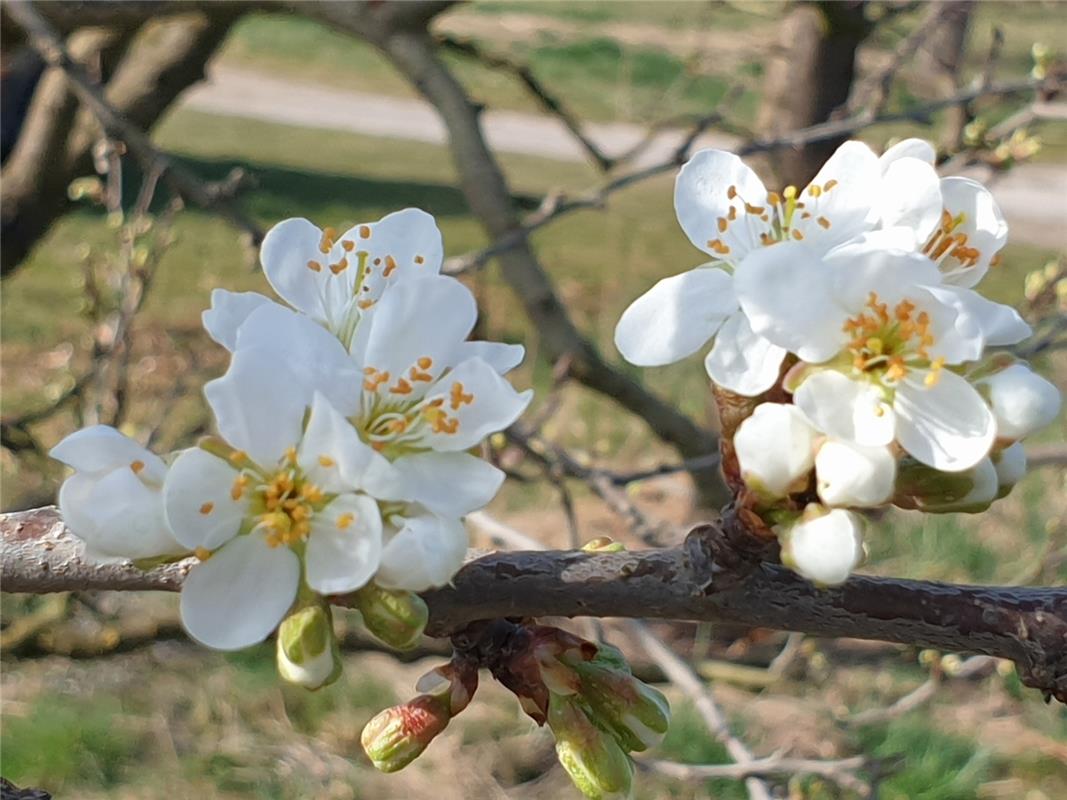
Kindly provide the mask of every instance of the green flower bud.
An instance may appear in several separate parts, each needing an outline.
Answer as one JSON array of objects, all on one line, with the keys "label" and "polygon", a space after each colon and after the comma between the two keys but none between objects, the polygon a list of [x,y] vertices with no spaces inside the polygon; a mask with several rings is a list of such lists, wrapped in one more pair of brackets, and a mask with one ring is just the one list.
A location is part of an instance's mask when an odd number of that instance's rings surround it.
[{"label": "green flower bud", "polygon": [[594,722],[614,735],[625,750],[641,752],[659,743],[667,731],[670,721],[670,709],[668,701],[662,693],[632,676],[629,672],[587,662],[574,667],[581,680],[581,697],[587,704]]},{"label": "green flower bud", "polygon": [[322,606],[314,605],[296,611],[284,620],[278,630],[276,655],[279,673],[286,681],[314,690],[334,682],[341,675],[342,665],[329,611]]},{"label": "green flower bud", "polygon": [[424,601],[416,594],[411,592],[386,590],[371,582],[356,593],[357,607],[363,617],[364,624],[373,635],[392,647],[403,650],[415,647],[419,640],[428,621],[429,611]]},{"label": "green flower bud", "polygon": [[581,548],[582,551],[592,553],[609,553],[622,552],[626,550],[625,546],[620,542],[614,541],[610,537],[602,536],[593,539],[585,543]]},{"label": "green flower bud", "polygon": [[975,480],[970,471],[956,472],[943,472],[907,457],[899,461],[894,496],[891,502],[899,507],[934,513],[943,508],[949,508],[961,502],[975,487]]},{"label": "green flower bud", "polygon": [[633,764],[613,736],[599,729],[590,720],[580,705],[571,698],[552,694],[549,701],[548,723],[554,734],[558,759],[576,786],[587,797],[596,800],[629,795],[632,783]]},{"label": "green flower bud", "polygon": [[361,742],[364,750],[376,768],[387,773],[398,771],[412,762],[422,753],[433,739],[446,728],[451,718],[448,701],[445,697],[438,695],[420,695],[410,702],[384,710],[369,721],[362,731]]}]

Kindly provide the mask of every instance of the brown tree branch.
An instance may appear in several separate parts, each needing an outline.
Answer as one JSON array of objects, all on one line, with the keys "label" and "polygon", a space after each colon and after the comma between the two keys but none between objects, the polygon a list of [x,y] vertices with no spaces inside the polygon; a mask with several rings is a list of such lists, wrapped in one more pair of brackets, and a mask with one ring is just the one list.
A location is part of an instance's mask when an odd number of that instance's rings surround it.
[{"label": "brown tree branch", "polygon": [[[431,612],[428,634],[444,637],[475,621],[507,617],[577,616],[676,619],[719,622],[795,631],[828,637],[847,637],[894,642],[949,651],[985,654],[1014,661],[1024,683],[1067,703],[1067,587],[988,587],[857,576],[837,588],[821,590],[783,567],[763,562],[742,577],[716,562],[708,539],[714,531],[706,526],[694,530],[681,548],[598,554],[555,551],[498,553],[477,557],[462,568],[449,587],[423,593]],[[0,516],[0,587],[3,591],[38,593],[78,590],[178,590],[192,560],[142,572],[130,565],[92,566],[79,557],[80,547],[53,506]]]},{"label": "brown tree branch", "polygon": [[529,66],[503,56],[485,51],[470,38],[460,38],[446,34],[437,34],[435,39],[442,48],[469,57],[490,68],[509,72],[524,85],[527,90],[544,111],[558,119],[568,130],[580,146],[602,172],[608,171],[616,165],[617,159],[610,157],[585,134],[580,121],[547,86],[538,80]]},{"label": "brown tree branch", "polygon": [[[191,204],[216,211],[255,238],[261,234],[220,188],[203,182],[171,162],[144,134],[187,86],[203,77],[203,66],[224,39],[239,10],[232,4],[206,4],[211,14],[195,12],[194,7],[140,35],[105,84],[95,78],[68,50],[47,20],[26,0],[12,0],[4,4],[5,14],[26,31],[31,45],[85,107],[70,125],[59,115],[54,123],[58,136],[55,158],[27,158],[23,167],[30,176],[14,186],[8,183],[8,168],[4,170],[2,271],[6,274],[15,269],[50,224],[70,206],[65,187],[75,178],[92,172],[91,148],[99,138],[100,126],[127,146],[148,170],[159,169],[170,188]],[[119,14],[119,19],[131,25],[134,18]],[[25,129],[18,146],[34,132]],[[47,88],[43,80],[37,94]]]}]

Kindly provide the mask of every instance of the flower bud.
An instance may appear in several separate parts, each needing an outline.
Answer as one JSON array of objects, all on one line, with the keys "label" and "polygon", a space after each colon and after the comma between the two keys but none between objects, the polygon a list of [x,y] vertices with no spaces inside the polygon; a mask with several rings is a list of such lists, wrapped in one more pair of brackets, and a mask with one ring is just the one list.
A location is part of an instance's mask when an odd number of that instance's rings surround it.
[{"label": "flower bud", "polygon": [[798,406],[775,403],[763,403],[755,408],[754,413],[741,423],[734,437],[734,445],[742,476],[747,486],[759,495],[772,499],[788,494],[811,469],[814,464],[815,442],[819,435]]},{"label": "flower bud", "polygon": [[582,551],[592,553],[612,553],[625,551],[625,545],[620,542],[615,541],[609,537],[601,536],[593,539],[585,543],[581,548]]},{"label": "flower bud", "polygon": [[998,437],[1004,439],[1020,439],[1051,423],[1059,412],[1061,401],[1060,393],[1055,386],[1022,364],[1014,364],[980,381],[978,385],[985,393],[996,419]]},{"label": "flower bud", "polygon": [[579,790],[587,797],[595,800],[628,795],[632,784],[633,765],[614,737],[597,728],[590,720],[579,704],[570,698],[552,694],[549,701],[548,723],[556,739],[556,750],[559,761]]},{"label": "flower bud", "polygon": [[581,680],[580,693],[596,723],[613,734],[626,751],[642,751],[659,743],[667,731],[670,721],[670,707],[664,695],[636,678],[628,670],[624,671],[591,661],[574,666]]},{"label": "flower bud", "polygon": [[838,440],[829,440],[819,448],[815,461],[818,494],[821,500],[829,506],[851,507],[873,507],[887,502],[893,493],[896,476],[896,460],[889,448],[865,446]]},{"label": "flower bud", "polygon": [[974,478],[971,471],[953,472],[943,472],[908,457],[904,457],[898,465],[895,494],[892,499],[893,504],[899,507],[930,512],[958,502],[968,495],[974,487]]},{"label": "flower bud", "polygon": [[279,626],[277,640],[277,664],[280,675],[287,681],[314,690],[333,682],[340,676],[342,667],[333,632],[329,611],[321,606],[316,605],[303,608],[287,617]]},{"label": "flower bud", "polygon": [[407,703],[386,709],[371,719],[364,728],[361,735],[361,743],[366,754],[378,770],[389,773],[397,771],[414,761],[426,748],[432,740],[446,728],[451,718],[447,699],[439,695],[420,695]]},{"label": "flower bud", "polygon": [[1021,442],[1017,442],[991,456],[998,480],[998,497],[1002,497],[1008,494],[1014,486],[1025,476],[1027,469],[1027,461],[1025,451]]},{"label": "flower bud", "polygon": [[935,490],[921,497],[911,497],[918,502],[913,506],[927,513],[976,513],[986,510],[997,496],[999,484],[996,470],[991,459],[987,457],[970,469],[959,473],[943,473],[928,467],[930,484],[935,487],[951,487],[944,491]]},{"label": "flower bud", "polygon": [[397,649],[411,649],[418,643],[428,620],[428,609],[424,601],[414,592],[386,590],[371,582],[356,593],[356,606],[362,615],[365,626],[377,638]]},{"label": "flower bud", "polygon": [[840,509],[827,510],[815,504],[810,504],[799,521],[781,531],[779,535],[782,546],[782,562],[817,585],[830,586],[841,584],[846,580],[853,569],[861,563],[865,555],[863,540],[864,521],[857,513]]}]

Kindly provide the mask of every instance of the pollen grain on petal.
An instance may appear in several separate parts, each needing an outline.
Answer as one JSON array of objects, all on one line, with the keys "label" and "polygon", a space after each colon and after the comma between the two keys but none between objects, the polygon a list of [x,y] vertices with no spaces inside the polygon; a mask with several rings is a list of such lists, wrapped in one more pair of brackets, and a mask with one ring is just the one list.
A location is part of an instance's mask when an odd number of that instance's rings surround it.
[{"label": "pollen grain on petal", "polygon": [[208,501],[202,504],[199,509],[199,513],[205,516],[211,514],[215,507],[213,502]]},{"label": "pollen grain on petal", "polygon": [[144,470],[145,466],[144,462],[140,460],[135,460],[130,463],[130,469],[134,474],[138,474]]},{"label": "pollen grain on petal", "polygon": [[318,463],[321,467],[325,468],[329,468],[334,467],[336,463],[334,459],[327,455],[323,454],[318,456]]},{"label": "pollen grain on petal", "polygon": [[352,525],[355,520],[355,516],[352,512],[347,512],[338,516],[336,522],[336,527],[340,530],[346,530]]}]

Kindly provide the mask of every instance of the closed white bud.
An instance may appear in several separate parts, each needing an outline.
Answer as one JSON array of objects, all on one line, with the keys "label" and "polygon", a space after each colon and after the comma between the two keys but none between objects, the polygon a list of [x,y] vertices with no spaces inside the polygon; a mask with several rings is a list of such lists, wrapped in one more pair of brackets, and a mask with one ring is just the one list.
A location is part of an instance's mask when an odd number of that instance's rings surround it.
[{"label": "closed white bud", "polygon": [[340,674],[340,660],[336,649],[330,614],[321,606],[309,606],[295,612],[284,620],[279,627],[276,646],[277,667],[282,678],[287,681],[314,690],[333,682]]},{"label": "closed white bud", "polygon": [[734,438],[734,445],[742,476],[748,487],[758,494],[777,498],[790,493],[796,483],[810,471],[814,464],[815,443],[819,435],[806,416],[797,406],[788,404],[762,403],[739,427]]},{"label": "closed white bud", "polygon": [[812,503],[805,511],[801,520],[780,532],[783,563],[818,586],[833,586],[843,583],[854,568],[860,564],[865,556],[863,540],[864,520],[856,513],[841,509],[828,510]]},{"label": "closed white bud", "polygon": [[1007,494],[1015,484],[1025,476],[1027,468],[1027,461],[1023,443],[1017,442],[992,456],[993,465],[995,469],[999,486],[998,496],[1002,496]]},{"label": "closed white bud", "polygon": [[1006,439],[1020,439],[1051,423],[1059,412],[1061,401],[1060,393],[1055,386],[1022,364],[1015,364],[979,382],[979,386],[984,388],[996,420],[998,437]]},{"label": "closed white bud", "polygon": [[815,459],[817,488],[820,499],[829,506],[848,507],[872,507],[884,504],[893,494],[896,476],[896,460],[889,448],[865,446],[838,440],[831,440],[824,443],[819,449]]}]

